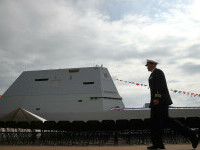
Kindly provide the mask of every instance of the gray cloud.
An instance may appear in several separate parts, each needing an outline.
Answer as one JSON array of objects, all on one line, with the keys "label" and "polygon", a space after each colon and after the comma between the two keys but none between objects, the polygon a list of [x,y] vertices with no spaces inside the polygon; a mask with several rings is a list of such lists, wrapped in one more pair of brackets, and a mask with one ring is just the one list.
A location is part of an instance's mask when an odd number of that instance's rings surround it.
[{"label": "gray cloud", "polygon": [[186,73],[190,75],[192,74],[192,75],[196,74],[200,74],[200,64],[188,63],[186,63],[182,65],[181,68],[183,68],[185,74]]},{"label": "gray cloud", "polygon": [[188,56],[186,57],[195,58],[199,59],[200,57],[200,44],[198,43],[193,45],[187,49],[188,53]]}]

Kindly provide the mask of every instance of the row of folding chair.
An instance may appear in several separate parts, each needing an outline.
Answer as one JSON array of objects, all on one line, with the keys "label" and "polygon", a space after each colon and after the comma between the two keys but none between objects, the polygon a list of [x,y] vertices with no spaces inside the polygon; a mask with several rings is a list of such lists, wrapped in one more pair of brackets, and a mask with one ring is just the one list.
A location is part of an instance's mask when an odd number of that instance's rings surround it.
[{"label": "row of folding chair", "polygon": [[[3,122],[5,121],[0,121],[0,128],[4,128],[23,129],[32,129],[51,130],[49,131],[56,130],[103,130],[100,128],[103,128],[107,130],[130,130],[148,128],[150,124],[150,122],[149,118],[143,120],[141,119],[132,119],[130,120],[124,119],[113,121],[115,120],[104,120],[100,122],[101,121],[94,120],[90,120],[86,122],[82,121],[72,121],[74,122],[66,121],[57,121],[59,122],[51,121],[45,121],[44,123],[40,121],[33,121],[29,122],[23,121],[15,122],[17,121],[9,121]],[[200,118],[198,117],[190,117],[186,118],[175,118],[175,119],[191,128],[199,128],[200,126]],[[106,124],[106,129],[105,127]]]},{"label": "row of folding chair", "polygon": [[[151,123],[149,118],[143,120],[141,119],[134,119],[128,120],[124,119],[120,120],[105,120],[101,121],[95,120],[91,120],[86,122],[82,121],[72,121],[74,122],[66,121],[57,121],[59,122],[51,121],[45,121],[44,123],[39,121],[25,122],[18,122],[12,121],[4,122],[0,121],[0,144],[28,144],[51,145],[94,145],[125,144],[144,144],[150,142],[150,133]],[[165,137],[165,142],[174,143],[183,142],[187,141],[179,134],[166,127],[164,131]],[[196,128],[199,129],[200,125],[200,117],[189,117],[187,118],[175,118],[182,123],[187,125],[192,128]],[[179,140],[183,138],[185,140]]]}]

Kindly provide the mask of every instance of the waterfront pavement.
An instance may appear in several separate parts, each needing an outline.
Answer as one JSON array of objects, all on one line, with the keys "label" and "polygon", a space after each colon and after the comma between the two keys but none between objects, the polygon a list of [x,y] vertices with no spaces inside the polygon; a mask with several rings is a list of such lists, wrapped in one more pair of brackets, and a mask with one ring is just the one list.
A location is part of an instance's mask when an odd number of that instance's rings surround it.
[{"label": "waterfront pavement", "polygon": [[[148,145],[140,145],[122,146],[9,146],[11,145],[7,146],[8,145],[4,146],[0,146],[0,150],[147,150],[147,146],[150,146]],[[191,145],[192,144],[166,144],[166,150],[194,150]],[[200,150],[200,146],[196,148],[196,150]]]}]

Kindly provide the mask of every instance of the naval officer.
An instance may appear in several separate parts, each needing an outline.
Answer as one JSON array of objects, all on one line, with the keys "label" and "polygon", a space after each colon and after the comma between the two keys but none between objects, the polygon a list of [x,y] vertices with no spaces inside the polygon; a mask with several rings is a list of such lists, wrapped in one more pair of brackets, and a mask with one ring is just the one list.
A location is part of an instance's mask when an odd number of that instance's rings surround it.
[{"label": "naval officer", "polygon": [[196,148],[198,144],[198,139],[196,133],[186,126],[182,124],[176,120],[169,117],[168,112],[168,107],[173,103],[170,96],[167,85],[166,81],[165,76],[162,70],[156,68],[158,62],[157,62],[153,60],[147,60],[146,64],[147,68],[151,73],[149,79],[150,94],[151,98],[150,103],[151,113],[150,111],[151,127],[151,136],[152,146],[147,147],[147,149],[165,149],[162,138],[162,130],[165,124],[166,125],[167,125],[174,130],[178,131],[184,135],[185,136],[189,137],[190,140],[193,148]]}]

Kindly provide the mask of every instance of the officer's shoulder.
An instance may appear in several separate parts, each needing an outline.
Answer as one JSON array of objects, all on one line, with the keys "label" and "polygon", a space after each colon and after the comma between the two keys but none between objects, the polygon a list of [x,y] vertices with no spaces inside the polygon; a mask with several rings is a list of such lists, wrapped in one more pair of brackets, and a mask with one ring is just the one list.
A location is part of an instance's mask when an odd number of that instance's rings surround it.
[{"label": "officer's shoulder", "polygon": [[160,69],[156,68],[155,70],[157,73],[161,73],[164,74],[164,72]]}]

